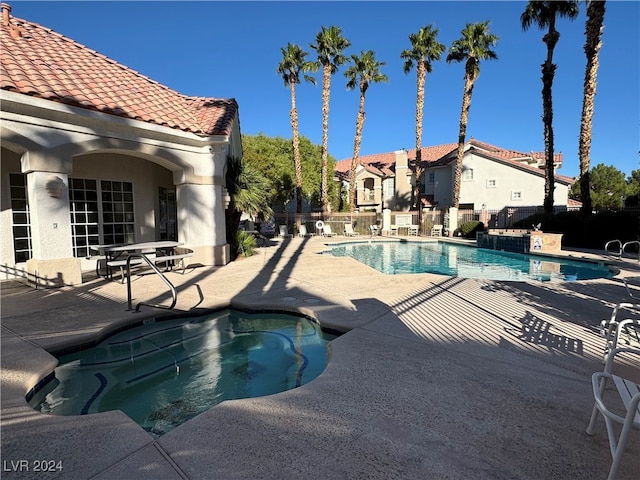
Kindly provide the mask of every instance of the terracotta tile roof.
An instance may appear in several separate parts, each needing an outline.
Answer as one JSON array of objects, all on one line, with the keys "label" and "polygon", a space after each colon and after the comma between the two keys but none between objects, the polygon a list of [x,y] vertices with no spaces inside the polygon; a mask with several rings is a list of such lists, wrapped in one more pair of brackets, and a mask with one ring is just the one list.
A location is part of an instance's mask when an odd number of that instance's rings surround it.
[{"label": "terracotta tile roof", "polygon": [[421,203],[422,205],[426,207],[436,206],[438,202],[435,202],[435,196],[433,195],[423,195],[420,197]]},{"label": "terracotta tile roof", "polygon": [[[488,156],[530,171],[539,175],[544,175],[544,171],[538,167],[544,162],[544,152],[538,152],[525,153],[494,146],[471,138],[465,145],[465,148],[470,147]],[[424,167],[434,167],[446,165],[456,160],[457,143],[450,143],[422,148],[421,154]],[[394,152],[383,153],[359,157],[359,163],[366,169],[381,176],[394,176],[396,156]],[[336,162],[336,174],[344,180],[348,180],[351,158]],[[415,169],[416,149],[409,149],[407,153],[410,168]],[[555,174],[555,180],[570,184],[574,182],[572,178]],[[562,153],[554,154],[555,162],[560,165],[562,164]]]},{"label": "terracotta tile roof", "polygon": [[[0,35],[0,89],[6,90],[104,113],[169,127],[201,135],[230,135],[238,106],[234,99],[225,99],[190,97],[181,94],[46,27],[10,16],[8,22],[2,21]],[[8,8],[3,2],[3,15]]]},{"label": "terracotta tile roof", "polygon": [[[421,150],[421,158],[423,162],[433,162],[438,160],[452,152],[457,150],[458,144],[456,143],[449,143],[440,145],[428,147],[423,147]],[[409,158],[415,161],[417,149],[413,149],[409,149],[407,153]]]},{"label": "terracotta tile roof", "polygon": [[[532,152],[526,153],[510,150],[495,146],[473,139],[469,142],[478,148],[491,152],[492,156],[498,157],[511,160],[529,160],[533,164],[539,163],[539,164],[544,165],[545,156],[544,152]],[[554,153],[554,163],[558,164],[562,164],[562,153]]]},{"label": "terracotta tile roof", "polygon": [[[368,171],[376,175],[383,177],[393,177],[395,174],[395,161],[396,157],[394,152],[390,152],[388,153],[376,154],[363,157],[359,157],[360,165]],[[343,180],[348,180],[351,164],[351,159],[345,159],[336,163],[335,170],[336,175]]]}]

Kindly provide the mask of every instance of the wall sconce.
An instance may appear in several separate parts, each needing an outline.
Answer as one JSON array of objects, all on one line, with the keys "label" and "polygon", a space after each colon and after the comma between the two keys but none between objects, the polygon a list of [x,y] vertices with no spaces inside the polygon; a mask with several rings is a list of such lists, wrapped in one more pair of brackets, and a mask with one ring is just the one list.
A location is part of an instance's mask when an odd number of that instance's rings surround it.
[{"label": "wall sconce", "polygon": [[50,198],[60,198],[64,187],[65,187],[64,181],[59,177],[55,176],[51,176],[46,179],[45,188]]},{"label": "wall sconce", "polygon": [[486,209],[486,205],[484,202],[481,207],[482,210],[485,210]]}]

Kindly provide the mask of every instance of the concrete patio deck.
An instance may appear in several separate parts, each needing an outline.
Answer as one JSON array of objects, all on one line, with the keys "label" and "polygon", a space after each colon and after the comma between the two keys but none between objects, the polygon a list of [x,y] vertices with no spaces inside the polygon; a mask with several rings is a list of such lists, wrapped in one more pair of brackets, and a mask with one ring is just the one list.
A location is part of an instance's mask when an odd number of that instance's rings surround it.
[{"label": "concrete patio deck", "polygon": [[[620,270],[616,278],[566,283],[516,283],[466,279],[427,274],[386,276],[349,258],[320,255],[327,238],[287,239],[257,250],[257,254],[220,268],[194,268],[168,274],[179,291],[177,309],[185,311],[226,306],[279,308],[310,314],[324,326],[348,332],[332,342],[331,362],[318,378],[299,388],[271,396],[223,402],[155,440],[120,411],[73,417],[46,416],[29,408],[24,395],[55,366],[55,358],[45,351],[93,340],[115,326],[167,313],[144,305],[138,314],[127,310],[126,284],[92,277],[80,287],[36,290],[12,281],[2,283],[1,476],[7,479],[342,479],[605,479],[612,459],[602,418],[593,437],[585,434],[592,407],[591,374],[602,369],[603,342],[596,325],[609,315],[611,304],[629,298],[620,278],[640,279],[639,260],[611,261]],[[169,304],[170,296],[156,275],[135,276],[132,285],[134,300]],[[618,478],[633,480],[640,477],[640,432],[634,430]],[[629,358],[618,368],[640,382],[640,364]],[[47,473],[34,471],[38,461],[54,461],[63,468]],[[566,252],[574,256],[597,257],[588,253]]]}]

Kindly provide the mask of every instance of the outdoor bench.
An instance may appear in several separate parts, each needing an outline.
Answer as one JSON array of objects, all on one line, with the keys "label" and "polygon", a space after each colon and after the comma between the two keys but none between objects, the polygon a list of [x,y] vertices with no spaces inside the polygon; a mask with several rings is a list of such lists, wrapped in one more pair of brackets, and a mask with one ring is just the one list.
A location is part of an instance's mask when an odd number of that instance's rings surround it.
[{"label": "outdoor bench", "polygon": [[[184,260],[193,256],[194,252],[190,249],[181,247],[177,247],[172,254],[157,256],[153,256],[156,252],[142,252],[150,261],[157,265],[164,263],[165,270],[171,270],[173,267],[173,262],[178,259],[182,269],[182,274],[186,269],[186,263]],[[124,269],[128,263],[131,266],[136,266],[146,263],[141,257],[136,257],[132,258],[123,258],[115,260],[111,260],[106,263],[109,268],[119,267],[121,272],[121,280],[124,284]]]}]

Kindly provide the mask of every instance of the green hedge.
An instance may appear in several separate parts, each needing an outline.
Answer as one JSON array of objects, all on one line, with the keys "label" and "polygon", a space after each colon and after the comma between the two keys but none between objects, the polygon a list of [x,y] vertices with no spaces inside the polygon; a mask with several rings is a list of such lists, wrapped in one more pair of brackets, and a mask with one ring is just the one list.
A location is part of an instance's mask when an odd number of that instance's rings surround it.
[{"label": "green hedge", "polygon": [[454,233],[454,236],[462,236],[466,238],[476,238],[476,232],[480,231],[484,231],[485,227],[483,223],[475,220],[471,220],[463,223],[460,226]]}]

